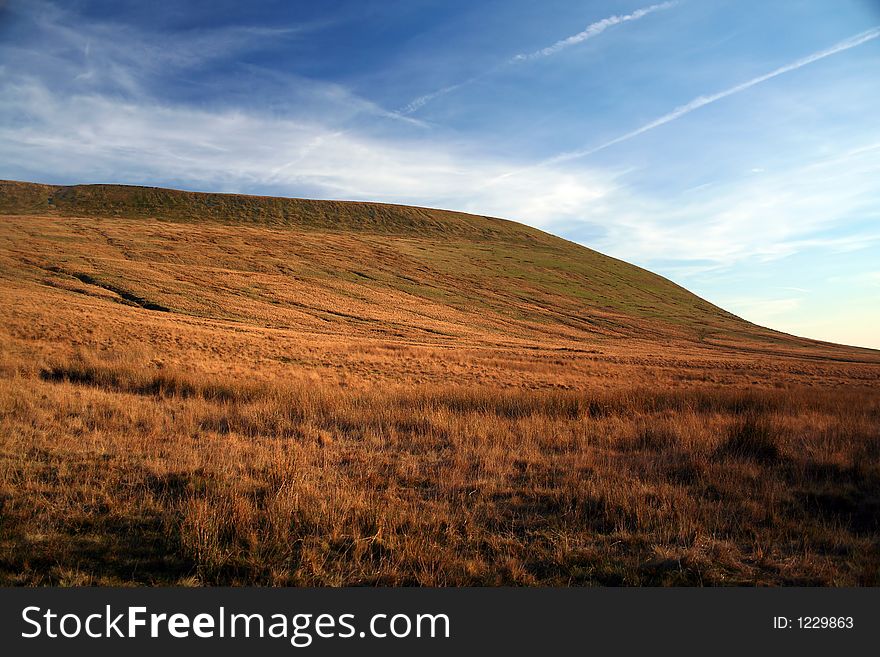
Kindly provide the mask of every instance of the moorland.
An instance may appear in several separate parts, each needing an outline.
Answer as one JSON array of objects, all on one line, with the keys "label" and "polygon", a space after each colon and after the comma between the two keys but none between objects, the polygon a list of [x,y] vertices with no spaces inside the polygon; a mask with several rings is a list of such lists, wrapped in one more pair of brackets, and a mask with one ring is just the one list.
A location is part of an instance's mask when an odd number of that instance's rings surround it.
[{"label": "moorland", "polygon": [[208,194],[112,185],[53,186],[0,181],[0,585],[431,585],[879,585],[880,570],[880,352],[790,336],[749,323],[651,272],[511,221],[446,211],[380,204]]}]

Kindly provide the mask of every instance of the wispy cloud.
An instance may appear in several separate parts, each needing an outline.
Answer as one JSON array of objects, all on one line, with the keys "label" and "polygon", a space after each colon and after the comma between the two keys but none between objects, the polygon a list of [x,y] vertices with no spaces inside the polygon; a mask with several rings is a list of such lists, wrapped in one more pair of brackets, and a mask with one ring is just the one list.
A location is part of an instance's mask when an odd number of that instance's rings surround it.
[{"label": "wispy cloud", "polygon": [[638,9],[630,14],[622,15],[614,15],[604,18],[589,25],[580,32],[560,40],[549,46],[530,53],[516,54],[510,62],[518,62],[539,59],[553,55],[565,49],[583,42],[599,35],[609,28],[623,23],[638,20],[652,13],[672,8],[679,3],[675,1],[669,1]]},{"label": "wispy cloud", "polygon": [[601,197],[613,187],[612,174],[580,170],[577,174],[548,168],[536,171],[533,178],[493,189],[490,196],[481,195],[479,181],[500,174],[509,162],[479,153],[465,145],[423,139],[420,131],[409,137],[375,136],[370,129],[339,129],[338,125],[351,111],[345,99],[341,108],[323,99],[313,114],[281,117],[253,109],[197,108],[140,99],[133,101],[96,93],[63,95],[33,79],[0,82],[0,177],[49,182],[123,182],[187,187],[196,189],[309,196],[317,198],[380,200],[499,214],[547,218],[559,212],[576,213],[580,207]]},{"label": "wispy cloud", "polygon": [[[334,24],[328,19],[282,26],[240,25],[158,32],[143,27],[110,20],[84,20],[72,10],[44,0],[32,0],[33,4],[19,4],[14,8],[36,46],[0,43],[0,60],[12,65],[3,82],[16,88],[29,88],[37,94],[40,85],[30,83],[37,79],[59,99],[65,95],[94,98],[120,97],[132,103],[144,105],[154,104],[169,80],[184,80],[188,86],[198,86],[203,106],[253,105],[270,106],[275,113],[284,113],[286,107],[296,107],[301,114],[320,115],[341,125],[357,117],[371,117],[424,128],[426,122],[391,111],[337,83],[310,78],[239,61],[245,53],[270,50],[307,37]],[[199,74],[218,66],[223,68],[223,75],[212,78]],[[31,108],[40,114],[39,104]]]},{"label": "wispy cloud", "polygon": [[410,114],[420,109],[432,101],[489,76],[508,66],[528,61],[535,60],[551,56],[565,49],[583,42],[599,35],[611,27],[624,23],[638,20],[652,13],[672,8],[678,4],[678,0],[674,0],[653,5],[638,9],[630,14],[620,15],[613,15],[592,23],[580,32],[560,40],[551,45],[533,52],[516,54],[508,60],[475,75],[456,83],[451,84],[416,98],[399,110],[400,114],[405,115]]},{"label": "wispy cloud", "polygon": [[[509,216],[526,218],[528,222],[617,257],[671,275],[682,282],[722,281],[737,272],[767,269],[771,263],[799,254],[817,260],[836,257],[869,261],[880,245],[877,177],[880,173],[880,150],[854,144],[838,144],[828,141],[815,148],[812,160],[780,159],[766,175],[718,179],[711,185],[684,195],[668,188],[643,185],[647,171],[639,170],[617,176],[611,190],[564,213],[558,212],[541,221],[541,217],[523,214],[519,208],[509,207]],[[480,198],[505,203],[500,191],[515,188],[516,181],[526,184],[542,171],[590,171],[585,162],[571,162],[526,170],[520,177],[502,179],[480,191]],[[796,279],[787,282],[798,287]]]},{"label": "wispy cloud", "polygon": [[141,93],[150,79],[199,68],[207,63],[225,59],[232,60],[244,53],[277,47],[281,42],[302,38],[323,27],[324,23],[305,23],[288,26],[241,25],[206,28],[195,28],[169,33],[150,30],[111,20],[81,20],[74,10],[46,0],[31,0],[27,3],[15,3],[11,10],[21,22],[21,29],[33,31],[33,38],[40,38],[40,49],[8,47],[4,55],[15,60],[27,57],[30,69],[43,65],[41,72],[49,76],[49,64],[55,64],[59,69],[56,78],[59,82],[68,80],[66,68],[77,66],[80,71],[70,79],[76,82],[88,82],[92,89],[114,87],[117,92]]},{"label": "wispy cloud", "polygon": [[818,51],[767,73],[709,96],[700,96],[662,116],[634,130],[594,147],[559,154],[540,163],[542,165],[553,164],[588,156],[612,146],[628,140],[676,120],[696,110],[743,91],[777,77],[833,55],[849,50],[880,37],[880,25],[871,29],[848,38],[826,49]]}]

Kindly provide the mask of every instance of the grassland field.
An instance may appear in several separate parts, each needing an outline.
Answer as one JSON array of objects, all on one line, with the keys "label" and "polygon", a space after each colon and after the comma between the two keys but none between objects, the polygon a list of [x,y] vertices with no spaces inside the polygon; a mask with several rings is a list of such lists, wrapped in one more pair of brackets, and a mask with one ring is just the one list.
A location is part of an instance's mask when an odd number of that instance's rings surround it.
[{"label": "grassland field", "polygon": [[562,585],[879,585],[880,571],[880,352],[798,338],[752,325],[652,273],[511,221],[402,206],[214,195],[114,186],[61,187],[1,182],[0,195],[0,585]]}]

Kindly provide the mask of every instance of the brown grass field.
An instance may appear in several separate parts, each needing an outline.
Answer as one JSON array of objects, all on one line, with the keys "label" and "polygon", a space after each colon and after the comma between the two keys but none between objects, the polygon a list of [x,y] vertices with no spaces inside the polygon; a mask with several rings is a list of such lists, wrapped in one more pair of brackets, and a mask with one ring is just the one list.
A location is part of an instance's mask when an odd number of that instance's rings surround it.
[{"label": "brown grass field", "polygon": [[800,339],[751,325],[649,272],[509,221],[400,206],[212,195],[112,186],[55,187],[0,182],[0,585],[832,585],[880,585],[880,352]]}]

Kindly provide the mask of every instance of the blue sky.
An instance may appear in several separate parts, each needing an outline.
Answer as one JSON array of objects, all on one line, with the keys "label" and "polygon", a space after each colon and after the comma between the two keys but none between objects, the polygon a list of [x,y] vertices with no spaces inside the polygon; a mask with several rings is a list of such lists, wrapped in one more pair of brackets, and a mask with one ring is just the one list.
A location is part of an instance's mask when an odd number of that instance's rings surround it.
[{"label": "blue sky", "polygon": [[880,348],[880,5],[879,0],[719,0],[566,2],[421,0],[294,2],[47,2],[40,0],[0,0],[0,177],[54,183],[118,182],[233,192],[398,202],[456,209],[520,220],[656,271],[751,321],[799,335]]}]

